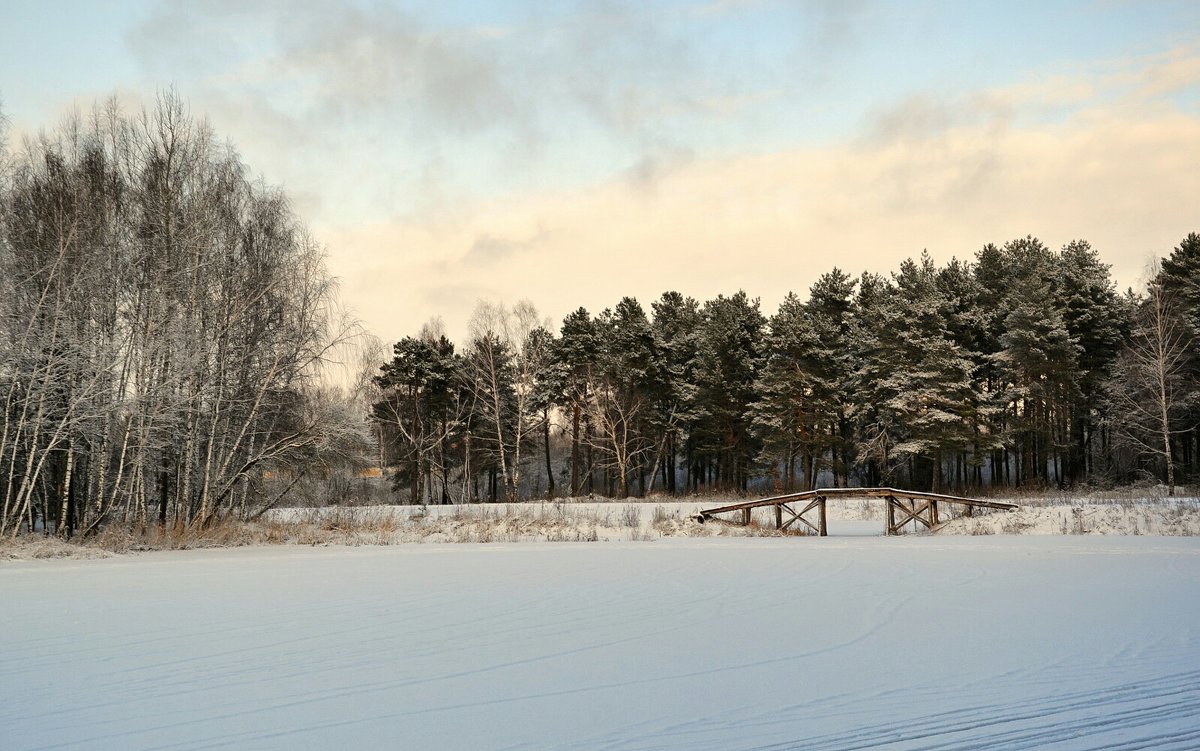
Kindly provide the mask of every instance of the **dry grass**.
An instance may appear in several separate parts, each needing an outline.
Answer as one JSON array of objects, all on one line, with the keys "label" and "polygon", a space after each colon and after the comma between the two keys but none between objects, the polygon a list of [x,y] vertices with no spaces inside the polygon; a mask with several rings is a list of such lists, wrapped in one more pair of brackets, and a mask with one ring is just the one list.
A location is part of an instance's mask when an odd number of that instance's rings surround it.
[{"label": "dry grass", "polygon": [[0,541],[0,561],[60,559],[61,558],[108,558],[114,553],[95,545],[82,545],[73,541],[65,541],[53,536],[49,537],[41,535],[20,535],[15,538],[5,538]]},{"label": "dry grass", "polygon": [[[747,526],[714,519],[700,525],[680,503],[629,502],[599,503],[546,502],[423,508],[385,506],[288,509],[257,522],[226,520],[202,529],[186,526],[132,528],[111,526],[92,537],[67,541],[37,534],[0,539],[0,561],[63,558],[95,558],[142,551],[232,547],[251,545],[382,545],[436,543],[650,541],[671,537],[770,537],[810,535],[811,531],[797,523],[783,533],[775,529],[771,509],[758,509]],[[1025,504],[1018,512],[954,518],[941,534],[1047,534],[1200,535],[1200,502],[1194,498],[1149,500],[1124,497],[1092,502],[1054,503],[1052,498]],[[871,519],[882,515],[876,505],[865,502],[846,509],[848,518]]]},{"label": "dry grass", "polygon": [[1012,512],[995,512],[972,518],[960,517],[953,520],[941,534],[1022,534],[1200,536],[1200,504],[1194,499],[1162,499],[1158,500],[1126,500],[1095,503],[1027,504]]}]

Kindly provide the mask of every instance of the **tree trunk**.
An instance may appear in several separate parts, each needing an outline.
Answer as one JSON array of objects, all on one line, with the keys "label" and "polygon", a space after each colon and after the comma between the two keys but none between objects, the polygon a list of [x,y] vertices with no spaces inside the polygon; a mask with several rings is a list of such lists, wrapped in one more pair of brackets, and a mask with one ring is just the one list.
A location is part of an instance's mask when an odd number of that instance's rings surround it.
[{"label": "tree trunk", "polygon": [[551,433],[550,428],[549,407],[544,411],[543,434],[547,480],[547,498],[553,498],[555,494],[555,483],[552,466],[550,444]]},{"label": "tree trunk", "polygon": [[570,495],[573,497],[578,495],[581,489],[579,476],[580,470],[580,421],[581,405],[576,401],[572,406],[572,435],[571,458],[571,490]]}]

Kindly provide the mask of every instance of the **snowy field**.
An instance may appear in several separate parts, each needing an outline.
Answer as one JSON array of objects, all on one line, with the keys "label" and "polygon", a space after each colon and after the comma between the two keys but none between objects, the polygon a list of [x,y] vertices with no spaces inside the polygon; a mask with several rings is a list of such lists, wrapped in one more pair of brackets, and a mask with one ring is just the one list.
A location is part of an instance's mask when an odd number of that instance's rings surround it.
[{"label": "snowy field", "polygon": [[[755,529],[720,523],[697,524],[690,520],[698,511],[746,499],[714,497],[699,501],[567,501],[433,506],[407,505],[276,509],[265,517],[268,522],[285,525],[306,524],[337,533],[331,541],[393,544],[413,542],[493,542],[655,540],[665,537],[734,536],[773,534],[774,512],[769,507],[754,510]],[[955,519],[938,532],[942,535],[1129,535],[1200,536],[1200,500],[1192,496],[1173,498],[1090,498],[1055,497],[1006,499],[1021,506],[1014,512],[979,511],[975,517]],[[885,505],[880,499],[831,499],[828,510],[831,535],[878,535],[883,533]],[[943,507],[943,519],[960,512],[960,507]],[[925,532],[910,521],[904,532]],[[722,518],[733,522],[738,514],[729,514]],[[325,541],[330,535],[316,535]]]},{"label": "snowy field", "polygon": [[154,553],[97,560],[28,561],[0,565],[0,747],[7,749],[395,748],[408,749],[1200,749],[1200,542],[1193,538],[1070,536],[910,536],[789,539],[685,538],[594,545],[558,543],[315,548],[292,546]]}]

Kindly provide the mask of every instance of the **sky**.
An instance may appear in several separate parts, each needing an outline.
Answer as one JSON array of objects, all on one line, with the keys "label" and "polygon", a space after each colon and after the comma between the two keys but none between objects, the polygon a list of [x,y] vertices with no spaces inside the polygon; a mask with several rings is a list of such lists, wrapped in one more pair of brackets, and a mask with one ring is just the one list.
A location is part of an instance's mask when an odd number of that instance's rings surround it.
[{"label": "sky", "polygon": [[439,316],[453,337],[462,339],[476,302],[531,300],[555,323],[580,305],[595,313],[630,294],[647,305],[668,289],[703,299],[744,289],[770,313],[790,290],[801,295],[830,268],[886,273],[926,249],[940,263],[1031,233],[1055,248],[1082,237],[1095,247],[1121,287],[1138,284],[1147,263],[1200,227],[1200,3],[1079,0],[1068,2],[875,2],[871,0],[665,0],[661,2],[512,2],[267,0],[0,2],[0,102],[15,140],[115,95],[133,110],[172,86],[265,181],[284,186],[299,214],[325,246],[344,301],[383,341],[394,341]]}]

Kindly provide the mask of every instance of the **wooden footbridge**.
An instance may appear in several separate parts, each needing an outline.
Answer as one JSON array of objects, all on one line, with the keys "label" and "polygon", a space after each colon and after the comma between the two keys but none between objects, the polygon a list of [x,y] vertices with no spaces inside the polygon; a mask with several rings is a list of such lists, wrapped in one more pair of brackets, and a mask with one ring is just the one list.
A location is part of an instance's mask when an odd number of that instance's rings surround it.
[{"label": "wooden footbridge", "polygon": [[[961,507],[963,516],[972,516],[977,508],[1010,511],[1019,508],[1015,504],[888,488],[826,488],[765,498],[701,510],[694,518],[702,523],[721,514],[738,513],[737,522],[748,526],[754,508],[774,507],[775,527],[783,532],[798,522],[819,536],[827,536],[827,503],[830,499],[863,498],[880,498],[886,502],[885,535],[897,535],[905,525],[911,522],[915,530],[919,523],[934,533],[948,522],[949,518],[943,519],[941,512],[955,506]],[[808,517],[815,513],[815,519]]]}]

